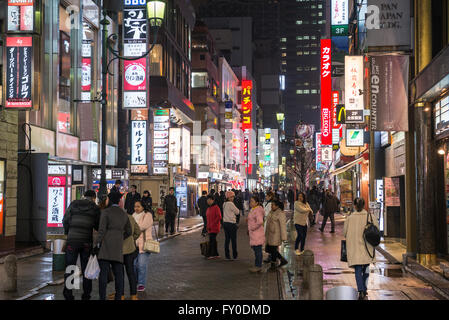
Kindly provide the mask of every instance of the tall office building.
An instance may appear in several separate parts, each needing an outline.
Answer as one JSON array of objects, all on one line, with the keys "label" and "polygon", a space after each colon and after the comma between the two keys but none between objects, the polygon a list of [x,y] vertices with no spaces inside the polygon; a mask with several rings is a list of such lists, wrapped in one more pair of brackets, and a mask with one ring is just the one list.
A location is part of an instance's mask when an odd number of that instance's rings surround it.
[{"label": "tall office building", "polygon": [[282,19],[280,44],[281,54],[282,73],[285,77],[284,103],[286,108],[285,116],[286,120],[285,127],[287,136],[293,135],[294,129],[299,120],[308,123],[315,124],[318,130],[320,125],[320,40],[326,33],[326,7],[330,1],[320,0],[281,0],[281,15]]}]

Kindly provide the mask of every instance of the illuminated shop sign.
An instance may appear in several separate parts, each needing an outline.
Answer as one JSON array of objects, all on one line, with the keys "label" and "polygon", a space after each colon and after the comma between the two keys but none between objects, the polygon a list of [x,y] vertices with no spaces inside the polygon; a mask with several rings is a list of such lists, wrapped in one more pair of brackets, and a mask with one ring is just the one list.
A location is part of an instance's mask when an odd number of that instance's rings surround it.
[{"label": "illuminated shop sign", "polygon": [[62,224],[65,212],[66,206],[66,189],[65,187],[67,183],[65,176],[49,176],[48,179],[48,195],[47,218],[47,227],[54,227],[58,228],[63,226]]},{"label": "illuminated shop sign", "polygon": [[176,132],[172,133],[172,129],[170,129],[170,109],[155,109],[153,116],[154,129],[153,132],[153,174],[158,175],[168,175],[168,162],[172,163],[172,160],[177,160],[178,165],[181,160],[171,158],[176,154],[180,158],[180,150],[177,151],[172,154],[172,149],[175,145],[172,144],[174,138],[177,146],[180,149],[181,133],[177,134]]},{"label": "illuminated shop sign", "polygon": [[364,88],[363,69],[363,56],[345,56],[345,101],[346,119],[346,123],[364,123],[363,109],[364,111],[364,97],[363,92]]},{"label": "illuminated shop sign", "polygon": [[32,32],[34,29],[34,0],[8,0],[8,8],[7,12],[8,16],[7,31],[10,32]]},{"label": "illuminated shop sign", "polygon": [[322,39],[321,42],[321,135],[322,145],[332,145],[332,97],[331,92],[332,88],[331,69],[331,39]]},{"label": "illuminated shop sign", "polygon": [[348,0],[332,0],[331,14],[332,36],[344,36],[348,35],[348,17],[349,13],[348,6]]},{"label": "illuminated shop sign", "polygon": [[6,81],[5,85],[6,95],[6,108],[33,108],[32,95],[33,78],[32,65],[33,54],[32,45],[32,37],[6,37]]},{"label": "illuminated shop sign", "polygon": [[252,96],[253,84],[251,80],[242,80],[242,112],[243,116],[242,121],[242,129],[244,133],[244,164],[247,169],[247,173],[252,172],[252,165],[249,165],[248,156],[249,158],[249,151],[251,147],[250,134],[252,127]]},{"label": "illuminated shop sign", "polygon": [[147,121],[131,121],[131,134],[132,138],[131,147],[131,165],[147,165],[147,150],[146,146],[147,138]]}]

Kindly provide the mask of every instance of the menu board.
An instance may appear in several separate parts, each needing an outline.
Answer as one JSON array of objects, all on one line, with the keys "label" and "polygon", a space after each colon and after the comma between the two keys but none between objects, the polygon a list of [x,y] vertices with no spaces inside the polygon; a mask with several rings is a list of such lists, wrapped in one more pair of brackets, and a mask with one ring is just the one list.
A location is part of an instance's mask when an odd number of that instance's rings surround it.
[{"label": "menu board", "polygon": [[399,178],[385,178],[384,189],[385,187],[385,203],[386,207],[400,207],[400,182]]}]

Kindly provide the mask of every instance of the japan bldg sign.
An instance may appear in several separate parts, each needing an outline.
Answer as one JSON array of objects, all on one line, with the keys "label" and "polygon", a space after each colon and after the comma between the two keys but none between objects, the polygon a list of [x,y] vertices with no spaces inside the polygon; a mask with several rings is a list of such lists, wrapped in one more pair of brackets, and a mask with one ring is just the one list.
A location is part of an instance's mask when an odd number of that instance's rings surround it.
[{"label": "japan bldg sign", "polygon": [[242,80],[242,111],[243,115],[242,124],[242,128],[244,135],[244,164],[247,169],[247,173],[252,171],[252,165],[250,165],[248,160],[249,154],[249,150],[251,150],[251,131],[253,127],[252,124],[252,96],[253,84],[251,80]]},{"label": "japan bldg sign", "polygon": [[348,21],[349,15],[348,4],[348,0],[332,0],[331,15],[331,24],[332,36],[348,36]]},{"label": "japan bldg sign", "polygon": [[33,87],[34,83],[33,62],[33,37],[8,37],[6,39],[6,55],[5,53],[6,66],[4,91],[5,97],[5,107],[13,109],[31,109],[33,106]]},{"label": "japan bldg sign", "polygon": [[65,176],[49,176],[48,179],[47,219],[47,227],[52,228],[57,228],[62,227],[63,218],[65,213],[66,205],[66,188],[67,181]]},{"label": "japan bldg sign", "polygon": [[[124,56],[128,58],[138,58],[146,52],[147,48],[147,16],[146,1],[142,0],[125,0],[123,12],[123,38]],[[124,65],[123,90],[123,109],[131,109],[148,108],[148,102],[149,100],[147,83],[148,79],[148,57],[135,60],[125,60]]]},{"label": "japan bldg sign", "polygon": [[[154,123],[153,138],[153,153],[154,157],[153,164],[153,174],[158,175],[168,175],[168,162],[174,161],[173,156],[176,154],[179,158],[180,151],[174,152],[172,148],[175,146],[180,149],[180,133],[179,136],[178,141],[173,141],[173,138],[177,138],[178,136],[177,132],[174,132],[175,137],[172,137],[170,126],[170,109],[155,109],[153,116]],[[181,160],[175,159],[178,164]],[[176,142],[176,145],[172,145],[172,142]]]},{"label": "japan bldg sign", "polygon": [[34,8],[35,0],[8,0],[7,19],[7,33],[20,32],[26,32],[30,33],[34,31],[34,14],[35,10]]},{"label": "japan bldg sign", "polygon": [[363,56],[345,56],[345,101],[346,119],[346,123],[364,123],[364,97],[363,93],[364,87],[364,65]]},{"label": "japan bldg sign", "polygon": [[331,39],[322,39],[321,42],[321,141],[322,145],[332,145],[332,100],[331,91],[332,87],[331,70]]},{"label": "japan bldg sign", "polygon": [[145,173],[144,171],[145,166],[147,170],[147,121],[131,121],[131,167],[137,166],[141,166],[140,169],[134,168],[133,173]]}]

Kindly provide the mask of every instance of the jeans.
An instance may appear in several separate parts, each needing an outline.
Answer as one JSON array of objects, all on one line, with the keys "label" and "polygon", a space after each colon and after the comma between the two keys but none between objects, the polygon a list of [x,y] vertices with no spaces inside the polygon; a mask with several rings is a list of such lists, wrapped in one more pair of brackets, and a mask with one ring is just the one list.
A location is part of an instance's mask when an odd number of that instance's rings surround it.
[{"label": "jeans", "polygon": [[231,241],[232,245],[233,258],[236,259],[238,255],[237,250],[237,224],[226,222],[223,225],[224,230],[225,234],[225,244],[224,249],[225,247],[225,255],[227,259],[230,259],[230,255],[229,244]]},{"label": "jeans", "polygon": [[332,214],[324,214],[321,229],[323,232],[326,225],[327,219],[330,218],[331,222],[331,231],[334,231],[335,229],[335,224],[334,213],[330,213]]},{"label": "jeans", "polygon": [[175,229],[175,223],[176,215],[166,215],[165,218],[165,226],[166,232],[167,234],[170,227],[170,233],[173,234]]},{"label": "jeans", "polygon": [[219,256],[217,246],[217,239],[216,241],[217,234],[215,233],[209,233],[209,244],[210,242],[209,248],[209,252],[208,256],[211,257],[215,257]]},{"label": "jeans", "polygon": [[266,252],[270,254],[271,262],[275,263],[277,260],[278,259],[282,260],[284,259],[282,255],[280,254],[278,250],[278,246],[274,246],[266,245]]},{"label": "jeans", "polygon": [[134,265],[134,261],[139,253],[136,251],[130,254],[124,255],[124,265],[127,277],[128,277],[129,284],[130,290],[130,295],[136,295],[137,293],[137,274]]},{"label": "jeans", "polygon": [[137,257],[134,261],[134,265],[137,277],[137,285],[146,287],[147,276],[147,272],[148,268],[149,260],[151,254],[147,252],[143,252],[145,253],[139,253]]},{"label": "jeans", "polygon": [[[80,255],[81,270],[83,277],[83,282],[82,280],[83,287],[83,291],[82,300],[89,300],[91,296],[92,288],[92,280],[86,279],[84,276],[85,270],[91,253],[92,247],[90,243],[77,243],[67,243],[66,252],[66,267],[73,266],[77,264],[78,255]],[[64,275],[64,287],[63,294],[66,300],[74,300],[73,291],[66,287],[66,279],[72,274],[66,273]]]},{"label": "jeans", "polygon": [[252,248],[255,254],[255,266],[259,268],[263,267],[262,266],[263,253],[262,252],[262,245],[258,245],[260,246],[252,246]]},{"label": "jeans", "polygon": [[367,282],[369,275],[367,271],[369,265],[356,265],[354,266],[355,270],[355,275],[357,286],[359,292],[366,292],[367,290]]},{"label": "jeans", "polygon": [[112,265],[112,270],[114,275],[115,285],[115,300],[121,300],[121,298],[124,294],[124,275],[123,264],[117,261],[99,260],[100,269],[101,269],[100,273],[99,282],[99,292],[100,300],[106,300],[106,291],[107,287],[109,270]]},{"label": "jeans", "polygon": [[295,243],[295,250],[298,250],[299,246],[300,243],[301,245],[301,250],[299,251],[304,251],[305,244],[307,233],[307,226],[303,226],[296,224],[295,223],[295,227],[297,232],[297,237]]}]

